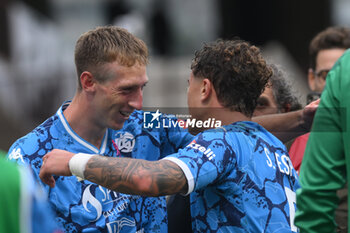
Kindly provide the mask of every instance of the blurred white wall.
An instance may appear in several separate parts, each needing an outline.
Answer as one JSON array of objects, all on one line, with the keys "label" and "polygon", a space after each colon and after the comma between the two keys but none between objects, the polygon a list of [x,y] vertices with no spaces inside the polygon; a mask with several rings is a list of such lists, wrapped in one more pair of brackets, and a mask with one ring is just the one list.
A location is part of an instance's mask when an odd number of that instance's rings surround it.
[{"label": "blurred white wall", "polygon": [[46,20],[43,16],[39,14],[20,2],[15,2],[9,7],[8,14],[11,44],[11,57],[9,61],[2,58],[0,68],[1,77],[0,94],[0,104],[3,109],[6,109],[5,113],[12,118],[25,125],[31,123],[30,117],[25,117],[32,103],[41,101],[39,92],[48,86],[55,85],[58,90],[60,81],[57,79],[61,78],[61,72],[63,68],[60,58],[61,53],[60,50],[61,44],[59,29],[53,22]]}]

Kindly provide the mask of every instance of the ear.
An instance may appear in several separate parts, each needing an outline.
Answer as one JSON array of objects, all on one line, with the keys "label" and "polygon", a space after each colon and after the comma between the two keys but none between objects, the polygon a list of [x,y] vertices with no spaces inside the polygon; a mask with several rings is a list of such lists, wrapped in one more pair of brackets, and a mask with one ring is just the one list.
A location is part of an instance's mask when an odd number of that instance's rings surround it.
[{"label": "ear", "polygon": [[313,92],[315,89],[315,77],[316,79],[315,74],[313,70],[314,69],[309,68],[308,73],[308,81],[309,87]]},{"label": "ear", "polygon": [[205,78],[202,80],[201,91],[201,100],[204,101],[208,100],[211,96],[213,93],[213,89],[212,91],[213,86],[209,79]]},{"label": "ear", "polygon": [[94,90],[95,85],[93,84],[95,84],[95,80],[93,76],[90,72],[86,71],[85,71],[81,74],[80,79],[81,85],[83,90],[87,91],[91,91]]}]

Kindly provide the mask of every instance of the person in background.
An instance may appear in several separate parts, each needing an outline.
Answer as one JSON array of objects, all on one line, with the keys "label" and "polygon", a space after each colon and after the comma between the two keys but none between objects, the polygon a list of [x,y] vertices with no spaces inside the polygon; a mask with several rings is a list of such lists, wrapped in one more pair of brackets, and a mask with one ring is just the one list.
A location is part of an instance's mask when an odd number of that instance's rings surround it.
[{"label": "person in background", "polygon": [[[309,87],[312,92],[308,96],[308,102],[320,97],[326,83],[327,74],[332,68],[336,62],[350,46],[350,29],[346,27],[330,27],[320,32],[314,37],[310,43],[309,49],[310,67],[308,73],[308,79]],[[339,206],[336,211],[337,232],[348,232],[348,191],[346,186],[338,191],[338,195],[340,199]],[[296,138],[290,148],[289,153],[294,166],[298,173],[300,172],[301,166],[303,160],[305,148],[310,134],[308,133]]]},{"label": "person in background", "polygon": [[264,91],[258,99],[257,106],[254,111],[253,116],[258,116],[271,114],[284,113],[298,110],[303,109],[298,99],[294,94],[291,86],[287,81],[284,72],[277,66],[271,63],[270,67],[272,68],[273,74],[270,79],[268,84]]},{"label": "person in background", "polygon": [[[268,85],[265,90],[259,98],[257,106],[252,116],[262,116],[272,114],[277,114],[291,112],[296,111],[302,109],[302,106],[297,98],[294,93],[291,84],[285,79],[286,75],[281,68],[274,64],[270,64],[273,71],[273,74],[270,79]],[[294,141],[294,138],[289,141],[284,141],[284,143],[289,151],[291,145]]]},{"label": "person in background", "polygon": [[[309,49],[310,67],[308,71],[308,81],[310,90],[312,91],[308,96],[309,101],[319,98],[324,88],[326,79],[328,73],[335,63],[345,51],[346,49],[350,48],[350,29],[345,27],[330,27],[320,32],[314,37],[310,43]],[[296,138],[289,151],[295,169],[299,172],[309,134],[308,133]]]},{"label": "person in background", "polygon": [[205,44],[202,49],[196,52],[192,63],[187,96],[189,111],[193,118],[201,122],[212,118],[220,120],[223,126],[202,131],[183,149],[159,161],[150,161],[125,158],[109,158],[102,156],[81,153],[77,154],[62,150],[54,150],[44,156],[44,163],[40,173],[41,179],[54,188],[56,182],[52,174],[68,176],[72,175],[92,181],[115,191],[152,196],[167,195],[177,193],[190,194],[191,204],[192,228],[194,232],[232,232],[236,231],[259,232],[298,232],[293,223],[295,208],[295,192],[298,187],[298,176],[289,159],[288,153],[282,142],[256,123],[250,120],[259,98],[273,72],[262,57],[258,48],[240,40],[218,40],[212,43]]},{"label": "person in background", "polygon": [[300,179],[301,187],[297,192],[297,202],[298,210],[296,214],[295,223],[299,228],[301,232],[318,232],[316,233],[340,231],[336,230],[335,211],[338,206],[337,190],[341,190],[349,180],[350,156],[349,144],[350,138],[349,110],[350,108],[350,52],[348,49],[343,56],[337,61],[327,76],[326,85],[321,98],[320,106],[316,114],[310,135],[306,148],[304,157],[300,172]]}]

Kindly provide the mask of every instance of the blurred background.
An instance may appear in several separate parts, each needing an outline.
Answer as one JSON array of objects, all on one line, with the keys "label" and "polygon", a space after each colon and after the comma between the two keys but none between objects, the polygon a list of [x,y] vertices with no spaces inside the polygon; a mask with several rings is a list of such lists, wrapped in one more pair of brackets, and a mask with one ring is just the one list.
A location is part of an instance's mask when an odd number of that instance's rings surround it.
[{"label": "blurred background", "polygon": [[325,28],[332,25],[350,26],[350,1],[344,0],[291,0],[287,1],[273,0],[263,1],[257,0],[114,0],[0,0],[0,149],[7,150],[14,141],[28,132],[55,112],[64,101],[73,98],[77,80],[74,63],[74,47],[79,35],[95,27],[108,24],[122,26],[145,41],[150,48],[151,62],[148,68],[149,83],[144,91],[144,107],[186,107],[186,84],[190,73],[190,63],[195,50],[201,47],[202,43],[217,39],[238,37],[259,46],[268,60],[283,67],[297,92],[302,104],[306,104],[306,95],[309,91],[307,83],[308,55],[308,45],[312,37]]}]

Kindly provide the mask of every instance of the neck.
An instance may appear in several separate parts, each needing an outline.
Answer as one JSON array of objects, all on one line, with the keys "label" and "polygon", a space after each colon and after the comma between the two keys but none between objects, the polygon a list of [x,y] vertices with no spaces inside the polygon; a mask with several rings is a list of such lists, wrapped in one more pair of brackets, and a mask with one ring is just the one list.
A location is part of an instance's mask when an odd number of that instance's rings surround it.
[{"label": "neck", "polygon": [[107,129],[104,127],[102,127],[97,123],[88,101],[84,97],[82,93],[77,93],[68,107],[64,111],[63,113],[66,119],[70,126],[79,136],[93,145],[98,148],[100,148],[102,140]]},{"label": "neck", "polygon": [[251,117],[247,117],[247,116],[240,112],[234,111],[227,108],[215,108],[215,110],[210,112],[204,116],[204,119],[213,118],[217,119],[215,120],[220,120],[222,125],[228,125],[238,121],[251,121]]},{"label": "neck", "polygon": [[[240,121],[251,121],[251,118],[246,116],[240,112],[234,111],[226,108],[220,107],[216,107],[218,108],[214,108],[207,112],[201,115],[198,119],[205,121],[209,119],[215,119],[215,121],[221,121],[221,125],[227,125]],[[194,135],[195,135],[205,130],[210,129],[208,128],[190,128],[189,131]]]}]

